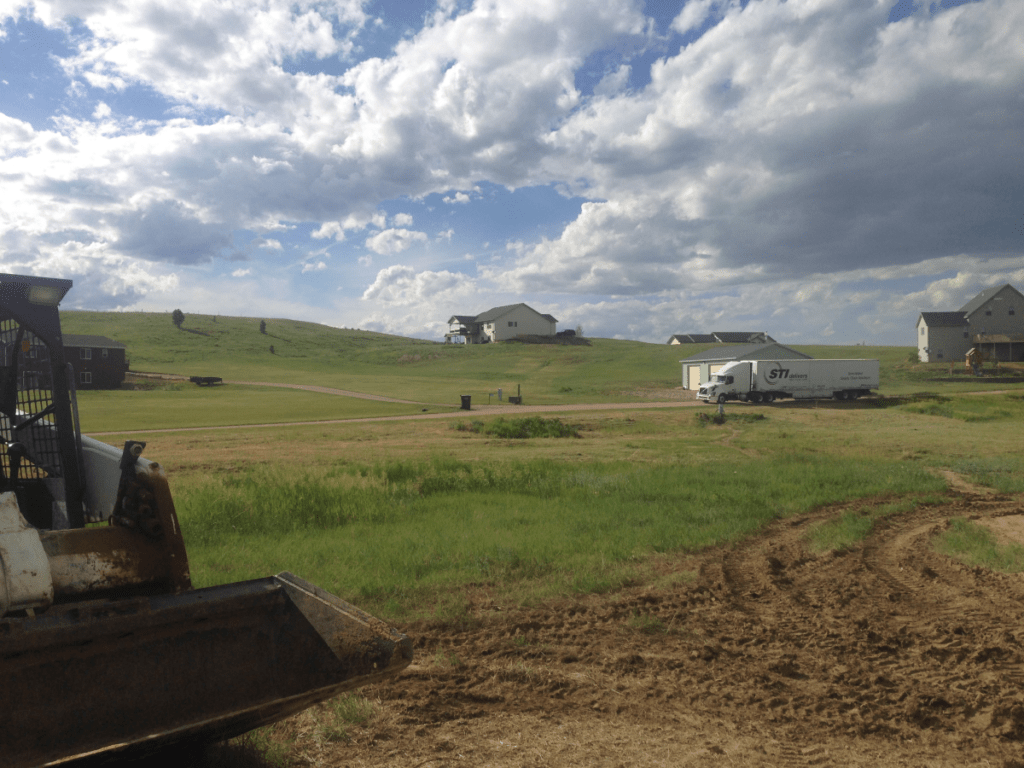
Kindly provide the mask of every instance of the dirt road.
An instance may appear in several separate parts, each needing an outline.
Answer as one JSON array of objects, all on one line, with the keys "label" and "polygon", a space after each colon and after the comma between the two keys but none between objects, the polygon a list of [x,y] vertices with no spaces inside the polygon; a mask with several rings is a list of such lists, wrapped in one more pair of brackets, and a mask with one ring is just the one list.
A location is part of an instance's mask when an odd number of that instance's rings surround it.
[{"label": "dirt road", "polygon": [[1024,578],[967,568],[931,551],[930,541],[952,516],[977,516],[984,521],[1024,515],[1024,499],[978,494],[961,484],[941,507],[924,507],[881,524],[863,545],[844,554],[812,555],[804,545],[809,527],[847,510],[842,506],[779,522],[751,541],[672,561],[656,585],[522,610],[498,610],[482,587],[474,591],[468,619],[456,628],[425,624],[405,628],[417,641],[417,660],[397,681],[362,690],[380,705],[378,714],[346,744],[316,740],[313,724],[322,714],[315,709],[279,726],[279,733],[297,736],[298,754],[311,765],[422,768],[448,766],[917,766],[1024,766]]}]

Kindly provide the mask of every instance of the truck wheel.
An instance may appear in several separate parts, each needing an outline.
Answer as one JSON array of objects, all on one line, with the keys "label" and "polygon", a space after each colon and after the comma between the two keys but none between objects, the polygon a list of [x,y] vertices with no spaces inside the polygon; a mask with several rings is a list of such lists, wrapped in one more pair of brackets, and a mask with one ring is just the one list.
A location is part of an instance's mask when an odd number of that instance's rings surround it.
[{"label": "truck wheel", "polygon": [[764,393],[763,398],[764,403],[772,403],[775,399],[775,394],[768,392],[770,393]]},{"label": "truck wheel", "polygon": [[726,395],[722,394],[720,394],[717,398],[717,402],[720,404],[724,404],[727,400],[727,399]]},{"label": "truck wheel", "polygon": [[759,392],[753,392],[749,394],[749,400],[753,403],[757,404],[761,403],[762,399],[762,394]]},{"label": "truck wheel", "polygon": [[834,399],[841,401],[847,399],[845,391],[838,391],[834,393]]}]

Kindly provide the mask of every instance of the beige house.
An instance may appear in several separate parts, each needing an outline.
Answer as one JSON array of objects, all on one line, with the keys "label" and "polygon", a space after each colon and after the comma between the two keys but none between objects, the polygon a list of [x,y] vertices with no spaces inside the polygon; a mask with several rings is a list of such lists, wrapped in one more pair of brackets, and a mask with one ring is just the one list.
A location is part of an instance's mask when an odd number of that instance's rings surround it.
[{"label": "beige house", "polygon": [[445,335],[445,342],[450,343],[454,338],[462,337],[467,344],[473,344],[505,341],[521,336],[555,336],[557,320],[549,314],[541,314],[524,303],[492,308],[476,316],[460,315],[453,315],[449,321],[450,330]]},{"label": "beige house", "polygon": [[963,362],[966,354],[972,347],[979,346],[993,359],[1004,361],[1024,360],[1024,295],[1007,283],[984,290],[956,312],[921,312],[916,328],[918,357],[921,362]]}]

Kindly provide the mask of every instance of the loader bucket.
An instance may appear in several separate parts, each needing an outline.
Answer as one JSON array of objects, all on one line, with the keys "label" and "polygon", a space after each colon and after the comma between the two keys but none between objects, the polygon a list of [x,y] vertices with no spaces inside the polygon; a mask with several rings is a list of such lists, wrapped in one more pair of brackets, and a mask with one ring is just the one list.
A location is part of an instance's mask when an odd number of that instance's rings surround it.
[{"label": "loader bucket", "polygon": [[298,712],[315,703],[401,670],[412,660],[411,640],[368,614],[287,572],[273,577],[172,594],[96,600],[53,606],[43,614],[6,618],[0,625],[0,764],[7,768],[59,764],[74,759],[111,752],[136,757],[176,743],[202,744],[224,740]]}]

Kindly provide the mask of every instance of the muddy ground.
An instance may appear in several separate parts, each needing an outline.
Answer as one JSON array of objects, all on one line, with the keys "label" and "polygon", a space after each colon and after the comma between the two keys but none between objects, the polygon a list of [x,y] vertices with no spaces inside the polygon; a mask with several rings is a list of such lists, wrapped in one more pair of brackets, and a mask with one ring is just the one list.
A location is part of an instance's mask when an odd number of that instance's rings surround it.
[{"label": "muddy ground", "polygon": [[293,755],[313,766],[474,766],[1024,766],[1024,577],[966,567],[933,552],[929,543],[954,515],[1008,523],[1024,512],[1024,499],[989,495],[961,484],[944,505],[922,508],[879,525],[865,544],[843,554],[812,555],[804,545],[808,527],[845,510],[841,506],[780,522],[746,543],[677,559],[664,574],[694,572],[694,578],[528,609],[502,611],[479,594],[468,625],[454,629],[428,625],[406,627],[418,646],[415,663],[393,682],[362,689],[378,706],[378,713],[364,726],[351,729],[349,743],[318,738],[316,709],[277,727],[298,737]]}]

